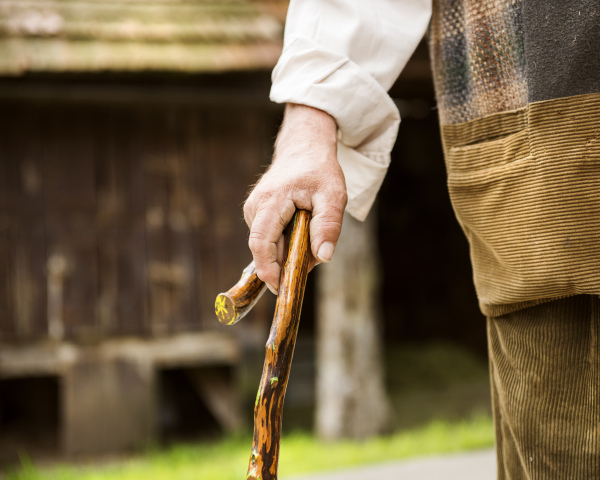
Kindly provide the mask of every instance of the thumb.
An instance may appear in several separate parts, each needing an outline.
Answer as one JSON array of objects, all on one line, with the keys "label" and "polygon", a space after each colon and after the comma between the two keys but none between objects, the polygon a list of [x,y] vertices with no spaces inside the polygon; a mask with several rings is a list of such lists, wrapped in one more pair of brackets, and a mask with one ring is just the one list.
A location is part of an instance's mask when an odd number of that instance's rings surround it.
[{"label": "thumb", "polygon": [[336,193],[324,196],[315,196],[313,199],[313,210],[312,219],[310,225],[311,249],[314,257],[320,262],[327,263],[331,260],[342,228],[343,216],[347,199],[345,189],[340,193]]}]

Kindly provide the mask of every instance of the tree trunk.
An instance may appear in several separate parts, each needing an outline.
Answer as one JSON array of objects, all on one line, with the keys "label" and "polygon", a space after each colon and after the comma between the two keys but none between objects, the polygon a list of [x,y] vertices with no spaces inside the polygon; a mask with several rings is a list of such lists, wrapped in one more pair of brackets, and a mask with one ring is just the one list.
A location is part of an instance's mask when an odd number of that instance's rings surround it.
[{"label": "tree trunk", "polygon": [[331,264],[318,266],[317,335],[317,397],[316,430],[321,438],[331,440],[343,438],[362,439],[387,431],[389,420],[389,406],[385,390],[380,329],[379,288],[379,264],[376,241],[376,217],[373,212],[363,224],[345,213],[343,230]]}]

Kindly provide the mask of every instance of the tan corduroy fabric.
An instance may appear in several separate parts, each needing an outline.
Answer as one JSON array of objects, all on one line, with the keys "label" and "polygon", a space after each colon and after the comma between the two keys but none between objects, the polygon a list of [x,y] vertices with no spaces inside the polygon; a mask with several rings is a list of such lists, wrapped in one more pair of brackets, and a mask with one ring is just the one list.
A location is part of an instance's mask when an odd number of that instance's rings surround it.
[{"label": "tan corduroy fabric", "polygon": [[520,310],[497,318],[488,318],[488,334],[492,395],[498,459],[498,480],[600,480],[600,299],[595,296],[580,295]]},{"label": "tan corduroy fabric", "polygon": [[441,125],[448,173],[449,191],[457,217],[470,242],[475,284],[482,311],[488,316],[496,316],[554,299],[580,294],[600,294],[600,93],[533,103],[519,110],[501,113],[457,125]]}]

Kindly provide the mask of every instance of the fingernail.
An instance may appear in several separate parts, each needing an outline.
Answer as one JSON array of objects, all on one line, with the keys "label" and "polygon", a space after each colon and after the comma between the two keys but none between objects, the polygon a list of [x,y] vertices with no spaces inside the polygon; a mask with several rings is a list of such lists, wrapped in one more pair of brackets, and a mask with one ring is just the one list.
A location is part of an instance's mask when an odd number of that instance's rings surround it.
[{"label": "fingernail", "polygon": [[274,287],[268,283],[266,283],[267,287],[273,294],[277,296],[278,294],[278,290]]},{"label": "fingernail", "polygon": [[318,251],[317,256],[318,260],[324,263],[329,263],[332,257],[335,247],[331,242],[324,242],[320,247]]}]

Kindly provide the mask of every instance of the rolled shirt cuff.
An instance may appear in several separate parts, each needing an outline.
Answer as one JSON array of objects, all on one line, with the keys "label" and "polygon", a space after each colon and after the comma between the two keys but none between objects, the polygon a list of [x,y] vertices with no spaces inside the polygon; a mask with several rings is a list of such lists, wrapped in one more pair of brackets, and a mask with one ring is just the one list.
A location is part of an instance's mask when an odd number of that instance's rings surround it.
[{"label": "rolled shirt cuff", "polygon": [[375,79],[344,55],[324,48],[307,38],[296,37],[288,43],[273,73],[273,84],[270,97],[275,103],[294,103],[310,106],[325,111],[335,119],[338,127],[338,159],[345,175],[348,194],[347,212],[359,220],[366,218],[382,182],[390,162],[390,154],[396,138],[400,121],[400,117],[397,107],[384,89]]},{"label": "rolled shirt cuff", "polygon": [[346,210],[355,218],[361,221],[365,220],[375,200],[379,190],[387,172],[390,161],[390,154],[364,154],[347,146],[338,140],[338,161],[345,175],[348,200]]}]

